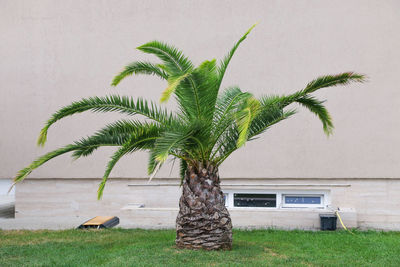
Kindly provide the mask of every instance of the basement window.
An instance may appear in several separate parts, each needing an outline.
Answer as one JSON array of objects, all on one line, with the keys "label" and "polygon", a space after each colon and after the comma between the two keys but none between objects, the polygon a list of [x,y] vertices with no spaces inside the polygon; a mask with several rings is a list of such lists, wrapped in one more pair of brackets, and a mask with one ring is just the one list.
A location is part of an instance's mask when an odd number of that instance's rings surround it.
[{"label": "basement window", "polygon": [[282,197],[282,207],[287,208],[293,208],[300,207],[298,208],[307,207],[323,208],[324,206],[324,196],[322,195],[306,195],[298,194],[294,195],[290,194],[283,194]]},{"label": "basement window", "polygon": [[281,190],[271,190],[266,191],[256,190],[228,190],[230,189],[224,191],[224,199],[226,207],[232,209],[238,208],[241,209],[261,208],[276,209],[293,209],[297,208],[324,209],[330,205],[330,195],[328,190],[297,190],[293,189]]},{"label": "basement window", "polygon": [[234,193],[233,206],[236,207],[266,207],[275,208],[276,206],[276,194],[269,194],[249,193]]}]

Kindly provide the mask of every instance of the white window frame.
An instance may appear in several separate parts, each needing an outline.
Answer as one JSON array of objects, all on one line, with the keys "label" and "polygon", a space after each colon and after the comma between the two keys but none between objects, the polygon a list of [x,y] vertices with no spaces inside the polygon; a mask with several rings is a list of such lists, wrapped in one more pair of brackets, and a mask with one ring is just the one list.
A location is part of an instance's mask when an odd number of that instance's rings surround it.
[{"label": "white window frame", "polygon": [[[279,207],[278,204],[278,194],[275,192],[261,191],[263,192],[257,191],[259,192],[248,192],[250,191],[240,192],[235,191],[230,194],[230,200],[231,200],[230,204],[232,204],[228,207],[232,207],[236,209],[272,209],[276,209]],[[271,194],[276,195],[276,206],[274,207],[246,207],[240,206],[242,207],[234,206],[234,194]]]},{"label": "white window frame", "polygon": [[[258,209],[265,210],[278,209],[279,207],[279,196],[276,191],[272,190],[271,191],[261,190],[245,190],[239,189],[241,190],[223,190],[224,194],[227,194],[227,203],[225,203],[226,207],[229,209],[241,210]],[[276,194],[276,207],[240,207],[234,206],[234,195],[235,193],[244,194]]]},{"label": "white window frame", "polygon": [[[326,209],[330,204],[330,190],[293,190],[289,189],[287,190],[283,189],[271,190],[261,190],[248,189],[250,190],[242,189],[235,190],[233,189],[223,189],[223,192],[226,197],[226,201],[225,205],[228,209],[237,210],[247,210],[251,209],[256,210],[262,210],[297,209]],[[276,194],[276,207],[234,207],[234,193],[245,194],[245,193],[252,194]],[[284,196],[321,196],[321,204],[284,204]]]},{"label": "white window frame", "polygon": [[[302,193],[304,194],[282,194],[282,208],[324,208],[324,195],[322,194],[306,194]],[[318,204],[295,204],[291,203],[291,204],[286,203],[285,198],[288,197],[320,197],[321,201],[320,202],[322,203]]]}]

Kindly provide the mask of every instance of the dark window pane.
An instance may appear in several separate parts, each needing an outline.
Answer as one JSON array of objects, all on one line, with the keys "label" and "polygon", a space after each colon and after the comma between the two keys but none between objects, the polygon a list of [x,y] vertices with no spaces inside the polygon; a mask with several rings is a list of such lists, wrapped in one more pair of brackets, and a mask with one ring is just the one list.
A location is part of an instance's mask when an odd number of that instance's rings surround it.
[{"label": "dark window pane", "polygon": [[286,196],[285,199],[285,204],[321,204],[321,197],[309,196]]},{"label": "dark window pane", "polygon": [[276,194],[234,194],[234,206],[237,207],[276,207]]}]

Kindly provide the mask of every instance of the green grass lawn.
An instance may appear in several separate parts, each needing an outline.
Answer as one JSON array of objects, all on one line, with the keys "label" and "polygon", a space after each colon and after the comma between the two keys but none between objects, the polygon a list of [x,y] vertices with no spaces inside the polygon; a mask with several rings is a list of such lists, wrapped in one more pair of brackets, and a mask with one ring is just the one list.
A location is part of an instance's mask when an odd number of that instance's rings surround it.
[{"label": "green grass lawn", "polygon": [[343,231],[333,232],[287,231],[272,230],[234,231],[234,245],[232,251],[201,251],[179,250],[174,247],[174,230],[138,230],[110,229],[112,230],[77,230],[55,231],[0,231],[0,266],[133,266],[383,266],[400,266],[400,232],[357,232],[353,235]]}]

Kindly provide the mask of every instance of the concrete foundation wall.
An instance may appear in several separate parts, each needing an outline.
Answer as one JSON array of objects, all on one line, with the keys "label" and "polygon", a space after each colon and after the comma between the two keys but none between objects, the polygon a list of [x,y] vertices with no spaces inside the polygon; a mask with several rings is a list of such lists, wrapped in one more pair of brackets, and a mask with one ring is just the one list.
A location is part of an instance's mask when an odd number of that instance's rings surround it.
[{"label": "concrete foundation wall", "polygon": [[[107,185],[102,201],[96,201],[98,183],[101,179],[29,179],[17,185],[16,196],[16,218],[31,218],[40,217],[44,221],[51,219],[60,221],[64,218],[74,218],[74,222],[83,221],[89,218],[100,215],[114,215],[120,217],[123,227],[138,227],[153,228],[174,227],[180,193],[179,181],[175,179],[156,179],[149,183],[144,179],[111,179]],[[400,179],[223,179],[222,188],[225,192],[248,191],[294,190],[307,192],[314,191],[325,191],[329,197],[329,207],[324,209],[298,208],[229,208],[233,221],[234,227],[272,227],[288,229],[318,229],[320,225],[319,214],[330,212],[339,208],[341,216],[346,226],[370,229],[400,230],[400,211],[398,205],[400,201]]]}]

